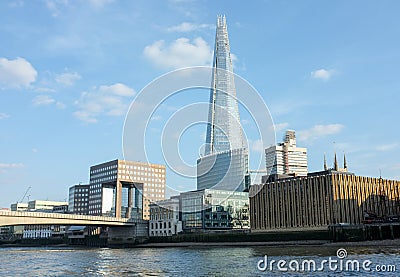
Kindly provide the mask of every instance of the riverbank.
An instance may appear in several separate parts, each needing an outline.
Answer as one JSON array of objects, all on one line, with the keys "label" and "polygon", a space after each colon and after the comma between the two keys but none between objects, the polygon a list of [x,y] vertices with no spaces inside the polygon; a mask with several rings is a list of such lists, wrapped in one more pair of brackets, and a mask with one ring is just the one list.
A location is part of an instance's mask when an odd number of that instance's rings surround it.
[{"label": "riverbank", "polygon": [[168,243],[153,243],[141,244],[134,246],[141,248],[157,248],[180,247],[237,247],[244,246],[242,247],[255,246],[284,247],[303,246],[314,246],[345,247],[366,246],[389,247],[396,247],[400,248],[400,239],[395,239],[393,240],[381,240],[369,241],[347,242],[332,242],[324,240],[291,241],[259,242],[190,242]]},{"label": "riverbank", "polygon": [[[134,248],[183,248],[187,247],[194,248],[203,248],[212,247],[216,248],[221,247],[255,247],[259,246],[268,247],[297,247],[295,246],[303,247],[319,247],[323,246],[330,247],[344,248],[351,247],[369,247],[373,246],[378,247],[387,247],[400,248],[400,239],[395,239],[393,240],[379,240],[369,241],[347,242],[334,242],[323,240],[290,241],[276,241],[244,242],[186,242],[164,243],[146,243],[134,245],[116,247],[112,246],[112,248],[127,248],[125,247]],[[14,244],[0,244],[0,248],[19,247],[44,247],[67,248],[100,248],[98,247],[94,247],[81,245],[59,244],[44,245],[32,244],[23,244],[18,243]]]}]

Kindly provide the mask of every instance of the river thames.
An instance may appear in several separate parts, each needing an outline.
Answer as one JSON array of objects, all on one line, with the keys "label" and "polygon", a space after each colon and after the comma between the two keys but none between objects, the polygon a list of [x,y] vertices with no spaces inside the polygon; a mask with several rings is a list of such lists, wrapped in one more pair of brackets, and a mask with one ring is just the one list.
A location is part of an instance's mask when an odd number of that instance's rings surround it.
[{"label": "river thames", "polygon": [[[0,276],[266,276],[279,276],[283,275],[294,276],[331,276],[338,274],[342,276],[398,276],[400,269],[400,245],[380,247],[376,246],[371,247],[361,246],[346,247],[328,246],[302,246],[268,247],[264,246],[230,247],[205,247],[157,248],[134,248],[128,249],[49,247],[20,247],[0,248]],[[360,269],[346,270],[345,263],[350,260],[359,262]],[[338,248],[348,252],[345,257],[338,258]],[[315,270],[307,267],[310,261],[314,261],[316,265]],[[366,261],[370,261],[368,268],[364,269],[361,264]],[[330,266],[322,261],[338,261]],[[306,268],[301,269],[301,264],[307,260]],[[280,270],[278,266],[278,260],[283,260],[280,265]],[[342,261],[342,270],[340,270],[340,261]]]}]

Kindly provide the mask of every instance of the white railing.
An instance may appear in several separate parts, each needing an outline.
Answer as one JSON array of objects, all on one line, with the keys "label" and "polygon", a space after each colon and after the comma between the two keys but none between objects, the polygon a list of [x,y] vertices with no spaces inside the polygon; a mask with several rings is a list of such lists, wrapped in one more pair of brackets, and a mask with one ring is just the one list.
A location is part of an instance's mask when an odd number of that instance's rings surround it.
[{"label": "white railing", "polygon": [[63,219],[80,220],[93,221],[110,222],[129,223],[133,222],[133,221],[127,218],[118,218],[114,217],[96,216],[82,215],[70,214],[49,213],[41,212],[34,212],[14,211],[0,211],[0,216],[17,217],[43,218]]}]

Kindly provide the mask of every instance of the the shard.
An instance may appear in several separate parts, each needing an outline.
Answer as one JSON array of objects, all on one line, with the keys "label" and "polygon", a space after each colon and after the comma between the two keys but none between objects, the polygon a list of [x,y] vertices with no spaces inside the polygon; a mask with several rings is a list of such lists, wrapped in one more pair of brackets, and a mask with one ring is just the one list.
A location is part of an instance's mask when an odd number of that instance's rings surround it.
[{"label": "the shard", "polygon": [[209,112],[204,155],[197,160],[197,189],[202,189],[211,188],[228,190],[243,191],[247,190],[249,185],[248,160],[248,152],[243,137],[242,127],[241,127],[232,63],[226,20],[226,16],[218,16],[217,23],[211,85],[209,105]]}]

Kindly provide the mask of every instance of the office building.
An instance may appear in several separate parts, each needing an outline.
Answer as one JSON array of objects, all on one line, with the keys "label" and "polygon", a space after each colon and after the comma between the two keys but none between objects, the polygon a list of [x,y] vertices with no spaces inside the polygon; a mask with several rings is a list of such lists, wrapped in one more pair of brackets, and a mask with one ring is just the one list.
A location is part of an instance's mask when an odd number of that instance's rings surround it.
[{"label": "office building", "polygon": [[139,217],[149,221],[150,218],[150,203],[156,201],[165,199],[166,176],[165,165],[119,160],[114,160],[90,167],[89,210],[89,215],[98,215],[122,217],[133,218]]},{"label": "office building", "polygon": [[363,222],[366,214],[373,214],[380,218],[386,218],[390,216],[400,216],[400,182],[392,180],[359,176],[354,175],[353,173],[329,169],[321,172],[311,173],[305,177],[294,177],[275,181],[260,185],[253,185],[250,190],[250,219],[252,232],[259,232],[275,230],[286,230],[327,229],[329,225],[342,223],[351,224],[359,224]]},{"label": "office building", "polygon": [[28,209],[28,203],[16,202],[18,203],[12,203],[10,207],[11,211],[27,211]]},{"label": "office building", "polygon": [[286,175],[303,176],[307,176],[308,170],[307,153],[307,149],[303,148],[297,147],[296,142],[296,138],[295,131],[287,131],[284,137],[284,141],[275,146],[272,146],[266,149],[265,150],[266,163],[267,175]]},{"label": "office building", "polygon": [[29,211],[46,212],[52,212],[54,207],[57,206],[68,206],[68,203],[66,202],[58,201],[38,200],[28,201],[28,209]]},{"label": "office building", "polygon": [[11,226],[0,226],[0,239],[7,239],[11,237],[12,235],[12,230]]},{"label": "office building", "polygon": [[180,194],[181,208],[183,228],[184,232],[201,232],[214,230],[247,229],[250,227],[249,220],[249,200],[247,192],[228,191],[209,189],[186,192]]},{"label": "office building", "polygon": [[64,205],[54,206],[51,212],[53,213],[57,213],[66,214],[68,213],[68,204]]},{"label": "office building", "polygon": [[[15,237],[26,238],[38,238],[61,237],[65,234],[65,226],[47,225],[26,225],[24,226],[11,226],[10,229],[11,234]],[[26,203],[15,203],[11,204],[11,211],[27,211],[31,212],[66,213],[68,210],[68,203],[60,201],[37,200],[33,200]]]},{"label": "office building", "polygon": [[149,232],[149,236],[172,236],[182,232],[182,221],[180,221],[180,196],[174,196],[169,199],[159,201],[150,204],[150,211]]},{"label": "office building", "polygon": [[27,239],[49,238],[62,238],[65,236],[66,232],[66,226],[52,225],[25,225],[24,227],[23,234],[22,238]]},{"label": "office building", "polygon": [[248,163],[248,152],[245,146],[239,113],[232,63],[226,20],[225,16],[218,16],[215,43],[213,66],[210,95],[208,122],[206,136],[206,142],[204,155],[197,160],[197,189],[211,189],[209,188],[238,191],[244,191],[248,189],[250,181]]},{"label": "office building", "polygon": [[71,213],[75,214],[88,215],[89,211],[89,185],[84,185],[78,184],[80,185],[75,185],[70,187],[69,190],[69,197],[68,212]]}]

